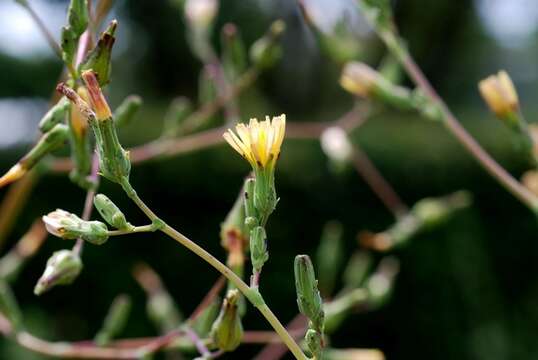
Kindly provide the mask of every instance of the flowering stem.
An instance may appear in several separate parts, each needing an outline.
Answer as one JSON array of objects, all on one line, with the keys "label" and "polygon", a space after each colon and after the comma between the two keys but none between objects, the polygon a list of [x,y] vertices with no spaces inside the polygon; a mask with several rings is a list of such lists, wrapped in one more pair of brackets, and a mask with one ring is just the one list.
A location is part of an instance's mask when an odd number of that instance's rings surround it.
[{"label": "flowering stem", "polygon": [[271,325],[295,357],[296,359],[305,360],[309,359],[304,354],[301,349],[267,305],[259,292],[252,289],[228,267],[200,246],[161,220],[140,198],[134,189],[125,177],[120,184],[126,193],[145,214],[152,222],[161,224],[160,230],[175,240],[200,257],[212,266],[234,284],[237,288],[262,314]]},{"label": "flowering stem", "polygon": [[381,29],[377,29],[377,33],[389,49],[402,65],[409,76],[418,87],[422,89],[427,96],[438,106],[443,118],[443,123],[445,126],[490,175],[497,180],[500,184],[520,201],[534,212],[538,212],[538,198],[529,191],[491,157],[463,127],[433,87],[405,47],[401,43],[400,39],[391,31]]}]

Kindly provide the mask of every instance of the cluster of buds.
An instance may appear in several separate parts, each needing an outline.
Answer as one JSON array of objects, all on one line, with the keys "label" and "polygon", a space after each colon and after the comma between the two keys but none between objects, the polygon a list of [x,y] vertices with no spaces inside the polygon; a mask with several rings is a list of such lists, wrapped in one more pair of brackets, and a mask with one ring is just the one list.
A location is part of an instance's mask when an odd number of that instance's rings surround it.
[{"label": "cluster of buds", "polygon": [[240,294],[238,290],[234,289],[235,290],[229,290],[222,304],[220,312],[211,329],[211,336],[215,345],[222,351],[233,351],[240,345],[243,335],[243,328],[239,311],[238,310],[238,303],[240,298]]},{"label": "cluster of buds", "polygon": [[107,227],[104,223],[97,221],[87,221],[80,219],[77,215],[58,209],[44,216],[43,217],[43,221],[49,233],[58,237],[66,239],[75,239],[80,238],[93,244],[98,245],[104,244],[108,239],[109,236]]},{"label": "cluster of buds", "polygon": [[19,179],[27,173],[31,169],[46,155],[64,143],[67,138],[68,132],[67,126],[63,124],[56,124],[53,128],[43,135],[35,146],[5,174],[0,179],[0,188],[10,183]]},{"label": "cluster of buds", "polygon": [[309,328],[305,336],[305,340],[310,351],[315,359],[319,359],[321,355],[321,351],[323,346],[323,335],[324,331],[325,315],[322,298],[318,289],[318,282],[316,279],[314,269],[310,258],[306,255],[298,255],[295,259],[294,266],[295,282],[298,306],[301,313],[305,315],[309,320]]},{"label": "cluster of buds", "polygon": [[55,286],[60,285],[67,285],[72,283],[77,278],[81,271],[83,266],[79,254],[71,250],[61,250],[54,253],[49,259],[44,272],[38,281],[34,289],[35,295],[40,295]]},{"label": "cluster of buds", "polygon": [[67,22],[68,24],[62,28],[61,41],[62,58],[70,70],[73,69],[73,64],[77,47],[78,41],[81,36],[87,28],[89,23],[90,17],[88,9],[88,0],[71,0],[68,10]]}]

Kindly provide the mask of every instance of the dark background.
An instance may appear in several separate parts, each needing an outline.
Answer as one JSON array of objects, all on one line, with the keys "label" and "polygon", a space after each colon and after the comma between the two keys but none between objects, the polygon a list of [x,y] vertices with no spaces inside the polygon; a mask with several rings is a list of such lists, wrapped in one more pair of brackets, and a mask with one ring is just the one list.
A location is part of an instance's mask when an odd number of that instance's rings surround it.
[{"label": "dark background", "polygon": [[[373,312],[351,316],[332,338],[334,347],[379,347],[389,359],[529,359],[538,357],[538,282],[538,249],[536,217],[489,177],[442,126],[412,114],[385,110],[352,135],[408,204],[466,188],[474,194],[474,204],[443,226],[415,237],[406,247],[395,252],[402,264],[394,293],[385,306]],[[507,69],[518,88],[524,113],[530,122],[538,116],[538,4],[532,0],[402,0],[394,2],[397,22],[420,66],[469,131],[506,168],[517,177],[528,167],[525,156],[514,145],[512,135],[487,110],[479,98],[476,82],[499,69]],[[156,330],[145,315],[145,296],[130,274],[133,265],[142,259],[156,269],[186,315],[192,311],[217,277],[217,273],[171,240],[162,235],[137,235],[112,239],[102,247],[86,246],[83,255],[84,271],[74,285],[58,288],[38,298],[31,291],[52,251],[73,245],[52,236],[23,272],[14,288],[24,312],[26,324],[33,332],[49,340],[80,340],[93,337],[112,299],[119,293],[129,293],[135,304],[124,337],[156,335]],[[381,231],[392,223],[392,217],[353,169],[334,175],[317,142],[289,140],[284,145],[276,176],[280,202],[268,225],[270,260],[264,268],[262,289],[271,307],[285,323],[296,314],[292,268],[294,256],[299,253],[315,254],[323,223],[336,218],[344,224],[347,252],[357,249],[356,233],[365,229]],[[113,107],[132,92],[143,96],[145,103],[140,116],[119,134],[127,147],[158,137],[167,104],[177,94],[196,98],[200,62],[188,51],[182,14],[172,1],[117,1],[113,14],[120,24],[109,96]],[[289,122],[333,120],[350,109],[353,99],[337,86],[339,68],[320,49],[294,1],[222,1],[216,29],[228,21],[238,24],[247,45],[262,35],[272,19],[283,18],[289,27],[283,39],[284,58],[240,98],[242,119],[286,112]],[[140,194],[163,218],[222,259],[225,255],[219,244],[219,226],[233,202],[249,166],[225,145],[135,167],[130,178]],[[25,30],[7,22],[0,22],[0,149],[0,170],[7,170],[28,148],[37,133],[36,127],[62,69],[32,25]],[[48,175],[36,187],[4,249],[15,243],[35,218],[57,208],[81,212],[85,194],[64,176]],[[144,220],[116,185],[104,180],[100,190],[110,196],[126,213],[133,224]],[[65,1],[35,1],[37,9],[60,9],[44,19],[56,35],[64,19]],[[371,33],[363,33],[361,58],[376,66],[383,55],[383,48]],[[0,359],[41,359],[1,338]],[[21,25],[26,14],[12,1],[1,2],[0,15],[18,18]],[[257,312],[249,311],[244,322],[248,329],[268,328]],[[246,356],[255,353],[255,347],[245,347],[239,354]],[[12,41],[23,41],[17,48],[29,51],[8,49]]]}]

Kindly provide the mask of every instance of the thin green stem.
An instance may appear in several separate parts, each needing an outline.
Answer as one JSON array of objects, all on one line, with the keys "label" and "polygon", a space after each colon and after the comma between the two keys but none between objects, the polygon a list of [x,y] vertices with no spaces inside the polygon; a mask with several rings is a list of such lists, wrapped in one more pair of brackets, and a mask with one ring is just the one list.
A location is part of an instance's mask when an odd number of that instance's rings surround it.
[{"label": "thin green stem", "polygon": [[156,231],[156,228],[154,224],[148,224],[150,225],[138,226],[137,226],[131,229],[113,230],[109,231],[108,234],[110,236],[115,236],[144,232],[151,232]]},{"label": "thin green stem", "polygon": [[252,289],[238,276],[229,268],[211,254],[194,242],[158,218],[156,214],[142,201],[127,179],[123,179],[121,184],[127,194],[135,203],[148,217],[152,222],[163,224],[160,230],[200,257],[212,266],[223,275],[239,289],[243,294],[262,314],[274,329],[282,340],[297,359],[304,360],[308,359],[298,345],[264,301],[257,289]]}]

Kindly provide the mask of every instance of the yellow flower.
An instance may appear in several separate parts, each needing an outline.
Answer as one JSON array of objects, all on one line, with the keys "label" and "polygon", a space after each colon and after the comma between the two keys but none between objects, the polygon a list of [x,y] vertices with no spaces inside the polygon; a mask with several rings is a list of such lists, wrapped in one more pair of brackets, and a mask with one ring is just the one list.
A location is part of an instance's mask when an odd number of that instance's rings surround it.
[{"label": "yellow flower", "polygon": [[21,178],[27,171],[27,169],[23,167],[20,163],[17,163],[6,173],[1,177],[0,178],[0,188]]},{"label": "yellow flower", "polygon": [[285,132],[285,116],[284,114],[277,116],[270,120],[268,115],[264,121],[258,122],[257,119],[250,119],[248,126],[242,123],[238,124],[236,128],[237,135],[230,129],[223,135],[224,139],[242,156],[249,162],[254,169],[261,168],[273,168],[279,156]]},{"label": "yellow flower", "polygon": [[479,89],[482,96],[492,111],[498,116],[502,117],[510,114],[517,110],[519,106],[518,97],[516,90],[513,83],[508,74],[504,71],[500,71],[497,75],[492,75],[479,82]]}]

